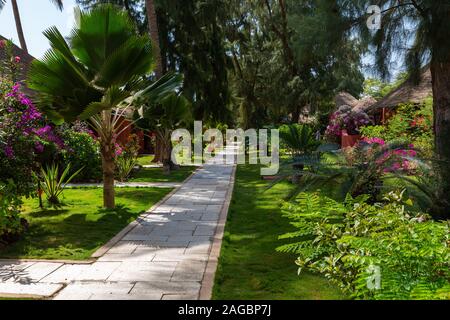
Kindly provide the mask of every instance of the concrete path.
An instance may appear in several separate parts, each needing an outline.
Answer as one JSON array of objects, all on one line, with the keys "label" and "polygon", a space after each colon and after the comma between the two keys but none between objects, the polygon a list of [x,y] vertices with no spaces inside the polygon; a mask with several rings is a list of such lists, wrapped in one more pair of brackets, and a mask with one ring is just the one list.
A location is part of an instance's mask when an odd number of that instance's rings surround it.
[{"label": "concrete path", "polygon": [[[212,285],[211,273],[215,273],[215,262],[219,253],[221,240],[233,184],[234,165],[214,164],[206,164],[165,201],[150,212],[142,215],[116,243],[103,249],[104,254],[95,262],[88,264],[77,264],[49,262],[0,261],[0,296],[36,296],[53,297],[60,300],[85,299],[101,300],[108,299],[156,300],[163,299],[199,299],[201,290],[210,293]],[[234,152],[229,149],[224,152]]]}]

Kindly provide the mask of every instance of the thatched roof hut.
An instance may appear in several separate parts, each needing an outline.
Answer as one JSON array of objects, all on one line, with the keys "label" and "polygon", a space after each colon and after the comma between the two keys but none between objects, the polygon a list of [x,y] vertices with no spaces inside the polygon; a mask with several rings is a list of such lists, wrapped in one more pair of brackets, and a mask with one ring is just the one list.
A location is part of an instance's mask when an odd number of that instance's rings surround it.
[{"label": "thatched roof hut", "polygon": [[415,85],[411,79],[408,80],[390,93],[385,97],[381,100],[371,106],[368,110],[370,112],[375,112],[376,110],[385,108],[388,109],[392,109],[397,107],[402,104],[409,103],[417,104],[422,103],[429,97],[433,95],[432,86],[432,79],[431,72],[429,68],[422,72],[420,81],[418,85]]},{"label": "thatched roof hut", "polygon": [[337,109],[345,105],[352,107],[352,108],[356,106],[358,102],[358,99],[357,99],[349,93],[347,92],[341,92],[335,96],[335,102]]},{"label": "thatched roof hut", "polygon": [[365,97],[357,101],[356,105],[354,106],[354,110],[358,111],[362,111],[367,112],[368,109],[372,106],[377,103],[377,100],[375,98],[371,97]]},{"label": "thatched roof hut", "polygon": [[367,111],[373,104],[377,103],[377,100],[372,97],[365,97],[359,100],[350,94],[346,92],[340,92],[335,98],[335,102],[337,110],[338,109],[343,106],[349,106],[356,111]]}]

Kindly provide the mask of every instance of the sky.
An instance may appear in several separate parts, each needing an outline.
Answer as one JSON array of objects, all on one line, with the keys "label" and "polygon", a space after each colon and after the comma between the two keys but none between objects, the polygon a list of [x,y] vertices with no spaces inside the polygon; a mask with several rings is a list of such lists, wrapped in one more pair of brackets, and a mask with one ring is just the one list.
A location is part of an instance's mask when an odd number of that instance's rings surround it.
[{"label": "sky", "polygon": [[[36,58],[41,58],[49,46],[47,39],[41,33],[51,26],[56,26],[64,36],[68,35],[73,25],[74,20],[73,15],[73,9],[75,5],[75,0],[64,0],[64,9],[61,13],[49,0],[17,0],[28,49],[30,54]],[[8,39],[12,39],[14,43],[20,46],[17,34],[11,3],[7,0],[7,3],[2,11],[0,11],[0,35]]]}]

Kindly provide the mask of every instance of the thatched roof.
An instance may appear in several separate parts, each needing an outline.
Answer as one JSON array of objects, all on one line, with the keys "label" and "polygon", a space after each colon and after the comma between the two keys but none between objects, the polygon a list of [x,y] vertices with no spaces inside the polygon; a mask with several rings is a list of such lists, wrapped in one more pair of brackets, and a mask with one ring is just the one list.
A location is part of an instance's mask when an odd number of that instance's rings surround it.
[{"label": "thatched roof", "polygon": [[341,92],[335,97],[335,101],[337,109],[341,108],[343,106],[349,106],[356,111],[368,111],[366,110],[378,101],[371,97],[366,97],[359,100],[350,94],[346,92]]},{"label": "thatched roof", "polygon": [[335,101],[337,109],[345,105],[352,107],[352,108],[356,106],[358,102],[358,99],[357,99],[353,96],[350,94],[346,92],[341,92],[335,96]]},{"label": "thatched roof", "polygon": [[423,103],[425,99],[433,95],[432,86],[432,79],[431,72],[429,68],[428,68],[422,73],[420,83],[417,85],[414,84],[411,79],[408,80],[381,100],[370,107],[368,111],[374,111],[381,108],[394,108],[402,104],[409,103]]},{"label": "thatched roof", "polygon": [[377,100],[375,98],[371,97],[365,97],[357,101],[356,105],[354,107],[355,110],[358,111],[367,111],[372,106],[377,103]]},{"label": "thatched roof", "polygon": [[[21,81],[26,79],[27,73],[30,65],[35,58],[29,54],[22,50],[22,49],[15,45],[13,45],[13,52],[14,56],[16,56],[20,57],[22,69],[19,75],[19,80]],[[4,50],[0,50],[0,61],[2,61],[7,58],[6,54]],[[6,41],[8,40],[0,35],[0,41]]]}]

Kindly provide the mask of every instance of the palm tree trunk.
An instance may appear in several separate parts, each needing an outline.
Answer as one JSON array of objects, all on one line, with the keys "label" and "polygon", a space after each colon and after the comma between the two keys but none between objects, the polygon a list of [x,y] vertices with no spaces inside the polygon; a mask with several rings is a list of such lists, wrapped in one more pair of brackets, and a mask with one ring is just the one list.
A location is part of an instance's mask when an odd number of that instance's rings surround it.
[{"label": "palm tree trunk", "polygon": [[17,2],[16,0],[11,0],[16,27],[18,36],[22,50],[23,50],[28,53],[28,51],[24,35],[22,25],[19,11],[18,7]]},{"label": "palm tree trunk", "polygon": [[157,17],[154,4],[154,0],[146,0],[146,8],[150,35],[154,46],[153,50],[155,57],[156,62],[155,73],[158,80],[163,74],[163,70],[161,53],[160,48],[159,33]]},{"label": "palm tree trunk", "polygon": [[115,190],[114,186],[115,170],[115,153],[114,132],[114,128],[112,127],[111,110],[107,111],[103,111],[101,117],[102,128],[101,129],[101,134],[99,131],[100,139],[100,148],[102,159],[103,181],[103,193],[104,207],[108,209],[115,209]]},{"label": "palm tree trunk", "polygon": [[115,209],[115,199],[114,178],[115,170],[114,153],[114,149],[111,153],[111,149],[108,147],[102,147],[101,153],[102,155],[103,181],[103,193],[104,207],[108,209]]}]

